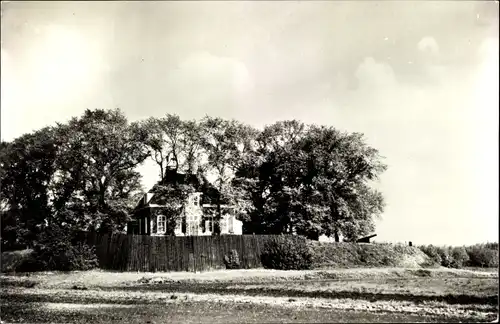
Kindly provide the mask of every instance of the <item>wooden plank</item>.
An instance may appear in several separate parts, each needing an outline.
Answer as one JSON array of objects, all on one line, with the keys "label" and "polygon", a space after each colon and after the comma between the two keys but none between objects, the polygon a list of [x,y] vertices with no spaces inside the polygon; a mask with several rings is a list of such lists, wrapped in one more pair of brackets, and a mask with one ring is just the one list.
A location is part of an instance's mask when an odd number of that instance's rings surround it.
[{"label": "wooden plank", "polygon": [[139,247],[138,235],[133,235],[132,242],[133,248],[130,254],[131,255],[131,259],[130,262],[131,266],[130,270],[133,271],[138,271],[139,269],[137,262],[137,255]]},{"label": "wooden plank", "polygon": [[192,251],[193,253],[192,244],[192,236],[187,236],[189,237],[185,237],[184,243],[185,249],[185,271],[191,272],[192,270],[193,272],[192,258]]},{"label": "wooden plank", "polygon": [[191,238],[192,250],[192,254],[191,252],[192,258],[192,260],[191,271],[196,272],[198,271],[199,263],[199,258],[200,260],[199,253],[198,245],[199,243],[199,237],[197,236],[192,236]]},{"label": "wooden plank", "polygon": [[146,235],[102,234],[88,234],[82,233],[81,238],[93,243],[101,268],[125,271],[203,271],[225,268],[223,260],[225,254],[229,256],[232,250],[237,250],[242,269],[263,267],[260,261],[260,254],[264,244],[275,235],[235,235],[184,237],[165,236],[151,237]]},{"label": "wooden plank", "polygon": [[185,261],[184,263],[185,250],[184,245],[185,237],[179,237],[178,241],[177,250],[179,254],[178,258],[179,262],[179,270],[177,271],[185,271]]},{"label": "wooden plank", "polygon": [[183,255],[181,246],[182,242],[182,238],[178,237],[176,237],[174,241],[174,247],[176,254],[176,271],[183,271],[182,257]]},{"label": "wooden plank", "polygon": [[179,249],[180,257],[181,263],[180,261],[182,271],[188,271],[188,265],[189,267],[188,258],[189,258],[187,244],[187,237],[181,237],[180,240]]},{"label": "wooden plank", "polygon": [[156,237],[152,236],[149,236],[150,244],[149,249],[149,253],[150,261],[149,266],[150,272],[156,272],[156,248]]},{"label": "wooden plank", "polygon": [[212,268],[211,263],[212,261],[210,256],[211,238],[210,236],[205,236],[203,241],[204,247],[203,252],[205,256],[204,261],[204,266],[203,271],[208,271]]},{"label": "wooden plank", "polygon": [[143,266],[144,270],[142,271],[146,271],[150,272],[151,271],[150,268],[151,258],[150,260],[151,251],[150,246],[151,248],[151,237],[148,235],[144,235],[143,238],[144,256],[143,254],[144,259],[144,263]]},{"label": "wooden plank", "polygon": [[158,251],[159,265],[159,270],[157,271],[165,272],[166,270],[166,243],[165,236],[161,236],[160,238],[159,236],[159,247]]},{"label": "wooden plank", "polygon": [[175,256],[173,246],[173,239],[170,235],[169,237],[166,237],[166,249],[167,267],[167,271],[175,271],[174,264],[175,264],[174,261]]},{"label": "wooden plank", "polygon": [[167,267],[167,271],[173,271],[175,270],[174,265],[174,260],[176,256],[174,252],[175,252],[173,248],[173,242],[172,237],[168,236],[170,237],[166,237],[166,251]]},{"label": "wooden plank", "polygon": [[136,256],[137,268],[136,270],[141,272],[144,271],[144,260],[143,256],[144,252],[144,245],[143,240],[145,235],[139,235],[137,238],[137,244],[138,244]]},{"label": "wooden plank", "polygon": [[178,246],[180,241],[179,241],[177,237],[173,238],[172,237],[171,248],[172,246],[173,258],[173,271],[182,271],[180,270],[181,268],[180,264],[179,251]]},{"label": "wooden plank", "polygon": [[220,270],[224,268],[223,258],[224,256],[224,250],[223,243],[221,237],[221,236],[217,235],[219,236],[215,236],[216,242],[217,240],[216,250],[217,264]]}]

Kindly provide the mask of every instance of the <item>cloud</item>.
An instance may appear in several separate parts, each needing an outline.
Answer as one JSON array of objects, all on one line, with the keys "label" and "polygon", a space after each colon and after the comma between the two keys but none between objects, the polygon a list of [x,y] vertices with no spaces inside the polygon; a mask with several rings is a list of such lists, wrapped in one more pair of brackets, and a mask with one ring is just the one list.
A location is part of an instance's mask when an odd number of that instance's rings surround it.
[{"label": "cloud", "polygon": [[372,57],[366,57],[363,61],[358,67],[355,72],[355,77],[357,78],[358,82],[360,88],[374,87],[376,88],[392,86],[396,81],[395,75],[393,70],[391,66],[383,62],[379,62],[375,61]]},{"label": "cloud", "polygon": [[[439,219],[441,223],[454,222],[453,233],[447,238],[459,242],[471,227],[482,228],[488,237],[494,237],[496,231],[487,229],[498,214],[498,209],[493,198],[493,193],[497,194],[493,173],[498,167],[497,141],[494,133],[498,128],[498,92],[493,92],[493,88],[498,89],[498,50],[493,40],[483,43],[480,52],[484,61],[483,65],[475,68],[449,66],[445,68],[430,64],[420,65],[425,69],[429,69],[442,81],[431,86],[425,86],[399,78],[401,71],[393,68],[390,64],[368,57],[362,60],[355,71],[358,87],[345,93],[338,103],[338,112],[334,119],[336,124],[349,131],[358,131],[365,134],[368,142],[379,150],[390,167],[381,177],[380,188],[384,193],[388,205],[383,218],[377,229],[380,236],[391,240],[401,240],[400,231],[410,235],[409,229],[427,233],[426,240],[440,242],[442,233],[434,219]],[[471,218],[480,208],[481,214]]]},{"label": "cloud", "polygon": [[421,39],[417,45],[417,49],[422,52],[427,53],[434,55],[435,55],[439,54],[439,46],[437,42],[433,37],[427,36]]}]

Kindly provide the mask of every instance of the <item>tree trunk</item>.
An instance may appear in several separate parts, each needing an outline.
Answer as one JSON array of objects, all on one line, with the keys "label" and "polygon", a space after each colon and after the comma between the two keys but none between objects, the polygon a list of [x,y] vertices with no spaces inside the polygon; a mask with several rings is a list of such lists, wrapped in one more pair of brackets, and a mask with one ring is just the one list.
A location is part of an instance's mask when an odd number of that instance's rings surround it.
[{"label": "tree trunk", "polygon": [[219,235],[220,235],[221,231],[221,227],[220,225],[222,217],[221,209],[221,205],[220,194],[219,197],[217,199],[217,222],[217,226],[214,226],[214,234]]}]

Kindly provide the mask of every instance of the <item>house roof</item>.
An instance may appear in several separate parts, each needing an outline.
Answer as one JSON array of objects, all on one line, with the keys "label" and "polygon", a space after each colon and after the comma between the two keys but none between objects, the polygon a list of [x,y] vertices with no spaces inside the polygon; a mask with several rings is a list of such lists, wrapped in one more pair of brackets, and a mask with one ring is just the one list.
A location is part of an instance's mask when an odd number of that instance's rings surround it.
[{"label": "house roof", "polygon": [[[219,196],[219,191],[204,177],[200,177],[194,174],[184,174],[172,169],[167,171],[164,178],[156,183],[141,199],[136,206],[135,209],[136,210],[149,206],[150,207],[160,207],[163,205],[159,204],[155,196],[158,186],[192,185],[196,192],[202,192],[201,203],[204,204],[212,204],[216,203]],[[227,204],[226,200],[222,199],[221,204]]]}]

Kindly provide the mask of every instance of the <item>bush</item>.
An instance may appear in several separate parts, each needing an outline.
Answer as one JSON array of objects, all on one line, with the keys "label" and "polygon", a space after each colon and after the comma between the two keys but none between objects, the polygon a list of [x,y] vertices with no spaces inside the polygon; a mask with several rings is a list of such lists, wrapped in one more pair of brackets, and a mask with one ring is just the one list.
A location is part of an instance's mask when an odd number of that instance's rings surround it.
[{"label": "bush", "polygon": [[418,247],[432,259],[437,262],[442,266],[446,267],[459,268],[466,266],[477,267],[498,267],[498,261],[499,257],[498,252],[498,243],[489,243],[485,244],[479,244],[468,247],[436,247],[432,245]]},{"label": "bush", "polygon": [[453,261],[451,256],[450,253],[450,249],[447,247],[437,247],[437,251],[439,255],[441,258],[441,266],[445,267],[449,267],[451,266]]},{"label": "bush", "polygon": [[469,262],[467,262],[467,266],[478,267],[498,267],[499,261],[498,263],[499,257],[497,249],[493,249],[490,247],[498,247],[498,245],[491,244],[478,244],[467,248],[466,251],[469,258]]},{"label": "bush", "polygon": [[469,259],[469,257],[464,246],[460,247],[455,247],[451,249],[450,253],[452,261],[450,265],[451,267],[456,268],[460,268],[464,266]]},{"label": "bush", "polygon": [[438,248],[432,245],[427,245],[429,246],[420,246],[419,248],[433,261],[439,265],[441,265],[442,261],[441,254],[439,253]]},{"label": "bush", "polygon": [[229,256],[227,255],[224,256],[224,262],[227,270],[228,269],[239,269],[240,267],[240,263],[238,253],[237,251],[233,249],[230,253]]},{"label": "bush", "polygon": [[35,246],[34,251],[34,260],[27,264],[23,264],[23,271],[35,271],[58,270],[64,271],[83,270],[89,270],[98,267],[98,259],[95,253],[95,249],[77,239],[77,232],[59,227],[54,227],[49,230],[44,232],[39,241]]},{"label": "bush", "polygon": [[268,269],[291,270],[299,270],[310,269],[313,263],[312,258],[312,254],[308,246],[305,238],[300,236],[277,236],[279,237],[274,237],[265,242],[261,255],[261,261],[263,266]]},{"label": "bush", "polygon": [[1,257],[1,269],[3,273],[16,272],[21,272],[20,268],[25,264],[33,260],[33,250],[27,249],[22,250],[2,252]]}]

